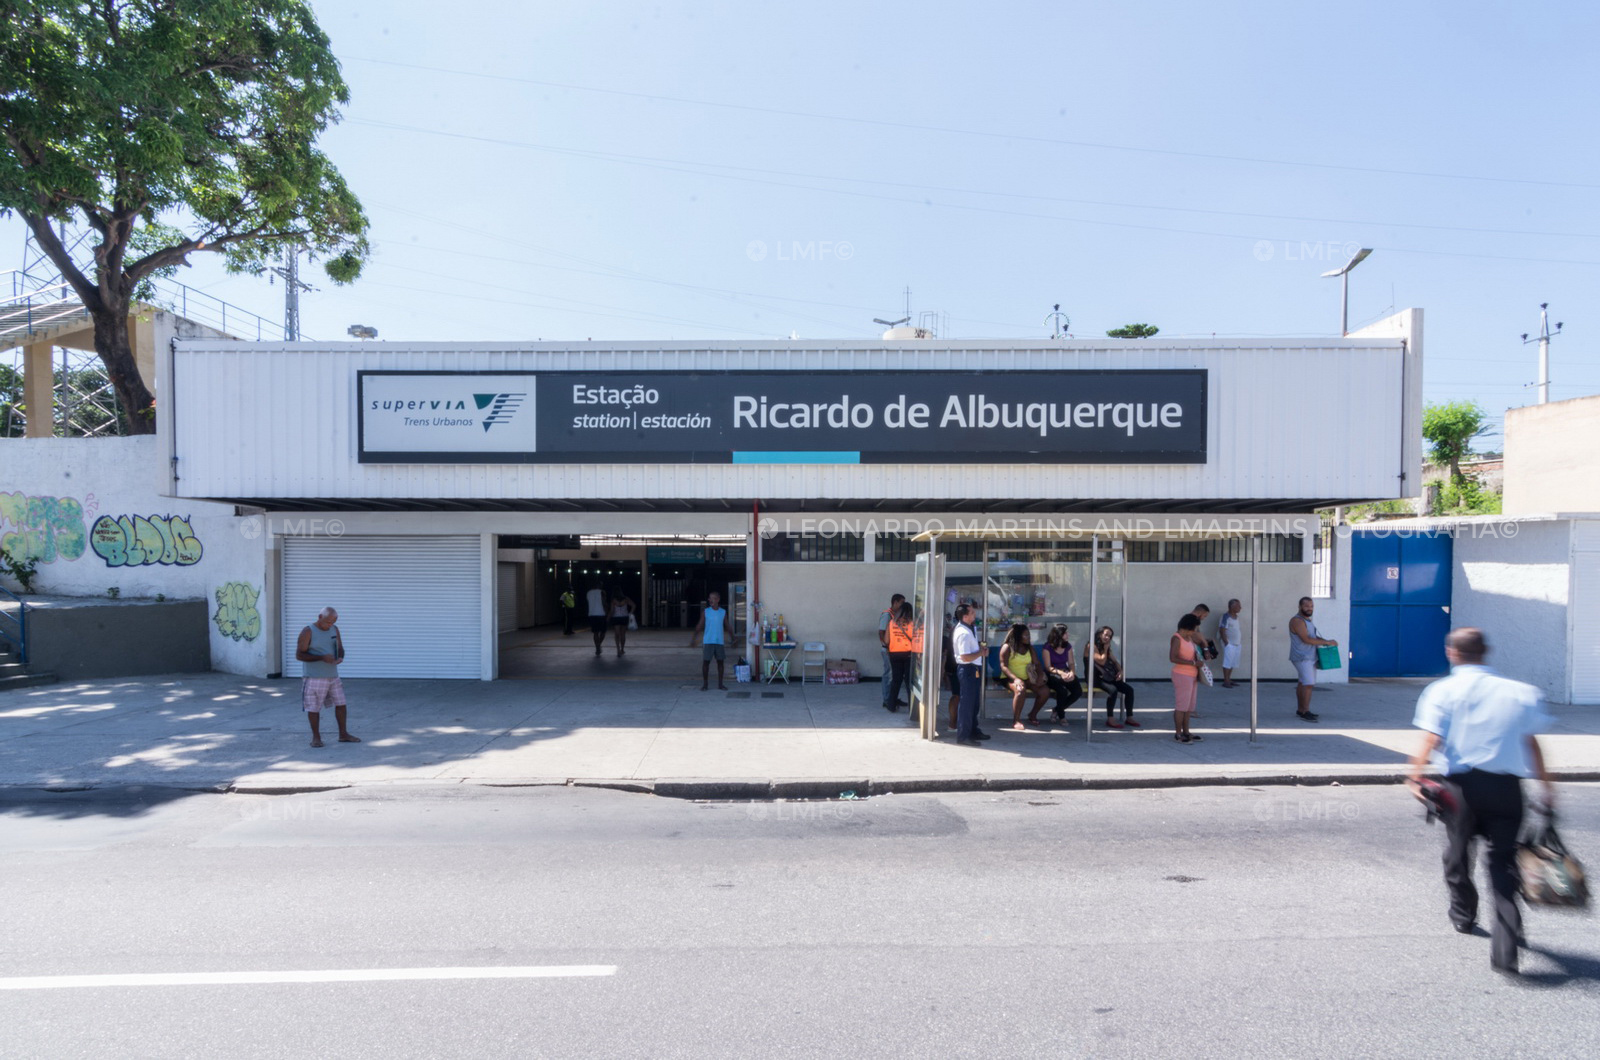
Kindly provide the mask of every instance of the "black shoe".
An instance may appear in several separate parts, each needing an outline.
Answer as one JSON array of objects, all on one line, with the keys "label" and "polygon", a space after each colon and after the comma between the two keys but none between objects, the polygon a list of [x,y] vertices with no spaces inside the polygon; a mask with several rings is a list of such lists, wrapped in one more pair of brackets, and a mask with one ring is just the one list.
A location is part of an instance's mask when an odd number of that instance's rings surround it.
[{"label": "black shoe", "polygon": [[896,712],[901,704],[891,704],[885,708],[890,712]]},{"label": "black shoe", "polygon": [[1306,722],[1317,722],[1321,719],[1318,714],[1311,712],[1297,712],[1297,717]]},{"label": "black shoe", "polygon": [[977,741],[976,740],[959,737],[957,737],[954,742],[959,745],[970,746],[977,746]]},{"label": "black shoe", "polygon": [[979,732],[974,735],[973,739],[977,741],[986,741],[992,738],[990,734],[981,732]]},{"label": "black shoe", "polygon": [[1476,926],[1475,922],[1469,922],[1464,924],[1460,923],[1453,923],[1452,925],[1455,931],[1462,934],[1474,934],[1476,930]]}]

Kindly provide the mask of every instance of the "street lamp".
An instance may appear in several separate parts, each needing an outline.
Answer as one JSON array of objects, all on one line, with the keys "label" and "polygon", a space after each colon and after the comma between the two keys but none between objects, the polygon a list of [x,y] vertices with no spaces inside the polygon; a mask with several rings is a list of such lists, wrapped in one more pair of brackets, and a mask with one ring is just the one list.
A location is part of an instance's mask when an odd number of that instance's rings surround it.
[{"label": "street lamp", "polygon": [[1372,253],[1372,248],[1362,248],[1342,267],[1322,274],[1322,279],[1337,276],[1342,278],[1341,336],[1348,336],[1348,273]]}]

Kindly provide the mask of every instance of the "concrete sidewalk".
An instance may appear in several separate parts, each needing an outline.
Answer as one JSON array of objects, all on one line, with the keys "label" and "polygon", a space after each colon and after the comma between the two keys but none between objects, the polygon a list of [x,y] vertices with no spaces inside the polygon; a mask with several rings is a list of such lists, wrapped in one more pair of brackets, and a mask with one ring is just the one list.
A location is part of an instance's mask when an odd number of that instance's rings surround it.
[{"label": "concrete sidewalk", "polygon": [[[984,723],[994,738],[979,749],[920,740],[903,712],[888,714],[878,705],[879,685],[730,685],[731,693],[701,692],[697,683],[629,677],[481,682],[347,680],[354,745],[335,743],[331,714],[324,721],[325,748],[312,749],[297,682],[198,674],[72,683],[0,693],[0,786],[65,789],[135,785],[248,792],[306,791],[353,785],[431,783],[603,785],[692,797],[829,797],[915,791],[1312,782],[1386,782],[1399,777],[1418,736],[1409,724],[1422,680],[1385,680],[1318,688],[1313,708],[1323,716],[1320,725],[1295,720],[1292,685],[1262,684],[1259,739],[1248,741],[1249,688],[1202,690],[1197,744],[1177,744],[1171,732],[1170,685],[1137,682],[1141,730],[1107,731],[1100,713],[1092,741],[1085,743],[1081,708],[1045,731],[1012,732],[998,717]],[[1554,706],[1559,725],[1544,741],[1550,768],[1572,779],[1600,779],[1600,710]]]}]

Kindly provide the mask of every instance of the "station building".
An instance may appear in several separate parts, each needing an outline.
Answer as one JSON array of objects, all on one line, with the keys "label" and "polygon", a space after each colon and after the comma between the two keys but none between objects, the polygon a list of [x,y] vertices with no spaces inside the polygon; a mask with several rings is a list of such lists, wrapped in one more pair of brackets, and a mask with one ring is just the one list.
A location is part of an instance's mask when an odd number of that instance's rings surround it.
[{"label": "station building", "polygon": [[[1087,632],[1083,550],[1105,546],[1125,608],[1107,613],[1130,676],[1164,676],[1167,638],[1180,614],[1207,602],[1213,627],[1230,597],[1247,597],[1249,550],[1219,531],[1244,530],[1261,540],[1261,676],[1289,678],[1285,630],[1321,559],[1319,507],[1416,495],[1421,471],[1422,311],[1408,310],[1348,337],[1263,340],[869,341],[736,343],[257,343],[201,339],[173,342],[157,363],[158,437],[136,441],[153,490],[171,510],[220,521],[205,593],[243,584],[254,594],[261,631],[253,639],[213,630],[213,663],[233,672],[295,676],[294,637],[324,604],[336,607],[352,650],[348,675],[492,680],[504,674],[507,638],[560,622],[560,593],[576,589],[581,625],[587,588],[620,589],[635,601],[645,630],[692,626],[712,589],[738,605],[743,651],[753,655],[763,619],[878,677],[877,620],[893,592],[910,592],[917,534],[936,528],[1005,530],[1010,547],[993,556],[952,540],[949,555],[1006,575],[979,589],[996,638],[1010,620],[1067,622],[1077,644]],[[1348,619],[1335,606],[1318,617],[1326,635],[1340,636]],[[698,650],[669,665],[698,676]]]}]

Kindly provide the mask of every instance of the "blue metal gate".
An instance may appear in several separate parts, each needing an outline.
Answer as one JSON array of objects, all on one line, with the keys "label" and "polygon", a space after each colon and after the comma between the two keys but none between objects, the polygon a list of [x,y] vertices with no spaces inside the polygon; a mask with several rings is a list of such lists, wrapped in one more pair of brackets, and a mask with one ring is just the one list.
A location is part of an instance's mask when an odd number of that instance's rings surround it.
[{"label": "blue metal gate", "polygon": [[1349,664],[1351,677],[1434,676],[1448,671],[1442,643],[1450,628],[1450,615],[1453,541],[1446,532],[1380,528],[1354,531],[1351,544],[1351,638]]}]

